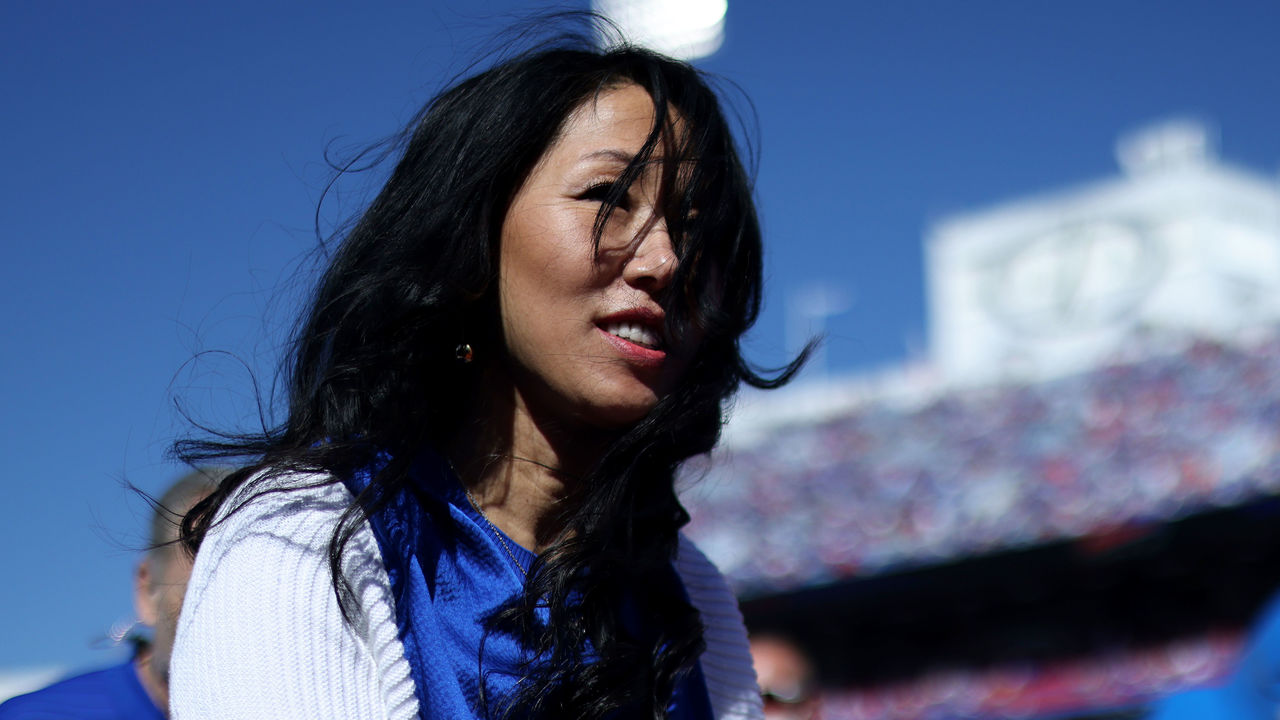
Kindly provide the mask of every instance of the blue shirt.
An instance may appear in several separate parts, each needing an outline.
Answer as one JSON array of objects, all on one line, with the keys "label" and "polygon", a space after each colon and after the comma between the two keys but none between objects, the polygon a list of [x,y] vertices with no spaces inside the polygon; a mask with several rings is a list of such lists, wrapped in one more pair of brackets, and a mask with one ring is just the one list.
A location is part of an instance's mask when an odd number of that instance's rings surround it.
[{"label": "blue shirt", "polygon": [[[463,488],[443,457],[424,451],[410,470],[416,492],[400,493],[369,519],[394,594],[397,625],[414,681],[422,718],[486,717],[486,699],[496,700],[500,709],[524,674],[522,665],[529,658],[512,635],[487,632],[485,619],[497,608],[523,591],[525,575],[536,556],[503,534],[472,506]],[[700,666],[696,666],[677,686],[669,716],[678,720],[698,720],[711,717],[711,708]],[[346,482],[353,495],[367,487],[376,468],[368,468]]]},{"label": "blue shirt", "polygon": [[0,705],[0,720],[165,720],[164,715],[153,703],[138,679],[133,660],[116,666],[71,677],[31,693],[14,697]]}]

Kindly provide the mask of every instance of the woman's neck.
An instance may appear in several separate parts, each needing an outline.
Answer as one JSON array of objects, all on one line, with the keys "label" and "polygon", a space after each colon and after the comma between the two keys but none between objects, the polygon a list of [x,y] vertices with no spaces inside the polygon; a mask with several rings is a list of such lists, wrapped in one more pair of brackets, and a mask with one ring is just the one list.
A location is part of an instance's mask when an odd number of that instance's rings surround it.
[{"label": "woman's neck", "polygon": [[472,499],[487,520],[524,548],[539,553],[558,539],[563,530],[559,523],[565,503],[572,502],[578,479],[591,470],[603,449],[605,441],[594,432],[540,419],[516,393],[492,392],[449,446],[450,457]]}]

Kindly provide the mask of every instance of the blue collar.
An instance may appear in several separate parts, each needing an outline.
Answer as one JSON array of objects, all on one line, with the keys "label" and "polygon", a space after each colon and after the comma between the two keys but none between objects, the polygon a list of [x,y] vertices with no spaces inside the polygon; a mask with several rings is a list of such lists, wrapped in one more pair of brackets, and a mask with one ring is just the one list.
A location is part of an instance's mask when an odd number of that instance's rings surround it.
[{"label": "blue collar", "polygon": [[[523,591],[524,575],[536,556],[507,537],[474,508],[448,462],[435,452],[425,451],[411,465],[412,492],[400,492],[369,519],[391,585],[398,628],[423,718],[487,718],[483,704],[502,708],[501,699],[509,697],[522,676],[521,665],[529,657],[512,636],[485,631],[485,619],[499,607]],[[700,666],[696,666],[678,683],[669,718],[687,720],[711,718],[710,703]],[[391,458],[381,453],[372,465],[345,481],[353,496],[363,490]]]}]

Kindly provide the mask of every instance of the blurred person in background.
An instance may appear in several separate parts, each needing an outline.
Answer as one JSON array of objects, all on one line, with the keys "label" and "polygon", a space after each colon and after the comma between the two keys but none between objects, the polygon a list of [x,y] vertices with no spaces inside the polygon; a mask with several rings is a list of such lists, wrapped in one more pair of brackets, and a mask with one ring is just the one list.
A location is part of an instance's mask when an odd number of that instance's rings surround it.
[{"label": "blurred person in background", "polygon": [[1215,687],[1193,690],[1169,696],[1155,703],[1148,720],[1277,720],[1280,716],[1280,594],[1273,596],[1255,623],[1235,668],[1223,683]]},{"label": "blurred person in background", "polygon": [[149,531],[149,549],[134,573],[134,602],[139,624],[151,628],[150,638],[140,635],[127,636],[134,644],[134,656],[120,665],[68,678],[34,692],[12,698],[0,705],[0,720],[162,720],[168,716],[169,690],[169,662],[179,615],[192,564],[189,556],[177,541],[180,519],[191,507],[210,493],[227,473],[219,470],[198,469],[180,478],[155,501]]},{"label": "blurred person in background", "polygon": [[762,634],[750,636],[750,648],[764,707],[765,720],[818,720],[820,703],[814,667],[803,651],[788,639],[773,635]]}]

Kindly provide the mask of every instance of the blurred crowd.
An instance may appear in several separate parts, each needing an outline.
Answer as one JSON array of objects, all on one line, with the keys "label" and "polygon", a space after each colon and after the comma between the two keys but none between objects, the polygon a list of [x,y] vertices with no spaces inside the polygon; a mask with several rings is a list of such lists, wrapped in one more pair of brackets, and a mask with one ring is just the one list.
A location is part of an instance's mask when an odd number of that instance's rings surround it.
[{"label": "blurred crowd", "polygon": [[685,499],[694,518],[688,531],[742,593],[765,593],[1018,546],[1087,535],[1135,523],[1158,522],[1280,490],[1280,338],[1274,333],[1244,345],[1198,340],[1175,352],[1046,382],[943,393],[915,409],[899,409],[871,403],[824,422],[782,425],[752,445],[719,452],[698,478],[690,478]]},{"label": "blurred crowd", "polygon": [[[828,692],[822,698],[821,717],[846,720],[948,720],[1050,717],[1083,707],[1119,710],[1138,707],[1173,689],[1212,682],[1225,676],[1236,662],[1241,642],[1238,636],[1221,634],[1180,641],[1166,646],[1038,666],[1010,666],[986,669],[969,668],[937,671],[899,685]],[[1216,720],[1216,716],[1205,716],[1204,720]]]}]

